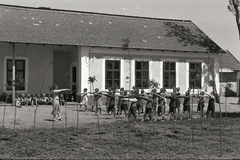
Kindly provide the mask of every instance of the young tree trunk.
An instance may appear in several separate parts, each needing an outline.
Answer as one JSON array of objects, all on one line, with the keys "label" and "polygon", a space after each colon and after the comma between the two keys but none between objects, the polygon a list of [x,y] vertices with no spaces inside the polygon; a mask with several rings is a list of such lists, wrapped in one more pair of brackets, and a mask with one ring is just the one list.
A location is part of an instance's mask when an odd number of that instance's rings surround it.
[{"label": "young tree trunk", "polygon": [[213,93],[217,104],[218,103],[220,102],[220,98],[217,92],[216,85],[213,85],[212,87],[213,89]]}]

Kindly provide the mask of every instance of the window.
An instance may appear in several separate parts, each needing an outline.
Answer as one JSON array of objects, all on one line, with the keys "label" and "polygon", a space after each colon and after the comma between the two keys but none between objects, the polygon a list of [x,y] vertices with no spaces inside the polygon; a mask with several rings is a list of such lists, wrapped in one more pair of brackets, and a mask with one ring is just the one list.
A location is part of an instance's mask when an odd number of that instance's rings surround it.
[{"label": "window", "polygon": [[[20,60],[15,60],[15,72],[16,77],[15,79],[17,83],[19,79],[25,80],[25,60],[22,60],[18,59]],[[12,81],[12,61],[11,59],[7,59],[7,64],[6,81],[8,85],[11,85]],[[16,85],[16,90],[25,90],[25,86],[21,85]],[[11,87],[7,87],[7,90],[11,90]]]},{"label": "window", "polygon": [[106,77],[105,86],[106,88],[113,87],[120,88],[120,61],[118,60],[106,60],[105,66],[106,70]]},{"label": "window", "polygon": [[192,88],[192,87],[196,89],[200,89],[201,88],[201,84],[202,72],[201,63],[189,63],[189,87]]},{"label": "window", "polygon": [[176,66],[175,62],[164,62],[163,65],[163,87],[168,88],[176,87]]},{"label": "window", "polygon": [[149,62],[137,61],[135,63],[135,84],[137,88],[142,88],[140,89],[147,88],[148,88],[149,72]]}]

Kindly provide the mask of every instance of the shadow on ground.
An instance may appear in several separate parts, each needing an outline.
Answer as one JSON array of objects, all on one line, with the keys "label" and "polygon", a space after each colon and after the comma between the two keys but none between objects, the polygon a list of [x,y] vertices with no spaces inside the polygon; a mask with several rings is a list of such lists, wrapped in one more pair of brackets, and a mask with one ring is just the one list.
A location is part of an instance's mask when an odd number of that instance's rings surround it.
[{"label": "shadow on ground", "polygon": [[53,119],[44,119],[44,121],[53,121]]},{"label": "shadow on ground", "polygon": [[[227,112],[221,112],[222,118],[226,117],[235,118],[239,118],[240,117],[240,113],[234,112],[228,113],[230,112],[225,113]],[[217,111],[215,115],[217,119],[218,118],[220,117],[220,113],[218,112]]]}]

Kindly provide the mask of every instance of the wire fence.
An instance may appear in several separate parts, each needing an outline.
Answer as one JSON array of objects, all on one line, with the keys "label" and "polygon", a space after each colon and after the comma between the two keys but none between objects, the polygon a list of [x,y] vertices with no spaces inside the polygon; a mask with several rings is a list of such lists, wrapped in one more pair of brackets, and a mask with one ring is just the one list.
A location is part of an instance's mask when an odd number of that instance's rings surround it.
[{"label": "wire fence", "polygon": [[[82,132],[81,127],[87,124],[91,125],[91,127],[95,128],[95,136],[92,136],[100,141],[111,138],[112,145],[116,147],[112,149],[112,153],[120,155],[117,157],[121,157],[121,154],[117,152],[118,143],[123,140],[127,140],[127,145],[133,145],[134,141],[133,137],[139,136],[140,137],[144,134],[149,134],[148,138],[152,137],[157,133],[163,133],[162,129],[167,127],[162,127],[166,124],[170,126],[173,121],[175,126],[167,129],[172,131],[172,133],[176,133],[183,130],[178,127],[184,124],[189,127],[189,131],[194,128],[194,133],[189,134],[189,139],[194,136],[194,138],[204,136],[204,132],[203,128],[207,126],[211,128],[214,133],[219,131],[218,127],[222,127],[222,121],[219,121],[222,115],[220,111],[221,107],[225,108],[226,112],[227,104],[227,98],[224,104],[220,106],[216,113],[217,114],[214,120],[206,119],[201,119],[201,115],[196,113],[197,108],[197,104],[192,101],[192,110],[191,115],[192,119],[192,123],[188,123],[187,114],[183,120],[172,121],[170,120],[161,121],[153,122],[148,121],[144,122],[139,122],[143,117],[143,113],[141,113],[136,122],[132,117],[125,117],[124,114],[113,117],[113,115],[109,116],[109,119],[105,119],[106,106],[102,108],[102,114],[95,115],[95,112],[91,112],[91,105],[88,111],[84,112],[85,108],[80,106],[78,102],[67,102],[65,106],[61,106],[61,111],[65,116],[65,121],[61,122],[57,122],[51,121],[51,117],[50,113],[52,106],[38,106],[38,117],[36,117],[36,108],[30,106],[21,108],[17,108],[17,119],[14,128],[13,132],[16,132],[16,129],[21,129],[22,125],[28,128],[52,128],[53,133],[56,134],[53,129],[60,128],[65,128],[66,130],[65,138],[61,139],[66,142],[66,146],[70,145],[69,144],[69,128],[75,128],[76,132],[78,133]],[[2,127],[6,126],[10,128],[14,123],[11,123],[15,108],[17,107],[13,107],[5,105],[3,108],[3,114]],[[219,142],[221,146],[220,151],[222,156],[222,131],[225,131],[220,128],[221,130],[220,134],[221,138]],[[114,125],[107,126],[107,123],[110,123]],[[195,142],[192,138],[193,147]],[[22,116],[27,116],[27,118],[21,117]],[[217,135],[215,140],[218,141]],[[129,157],[127,154],[125,158]],[[166,111],[169,109],[166,107]],[[44,120],[43,117],[47,117]],[[225,118],[227,117],[225,113]],[[204,105],[207,106],[207,103]],[[66,153],[67,155],[70,153]],[[27,122],[23,121],[26,120]]]}]

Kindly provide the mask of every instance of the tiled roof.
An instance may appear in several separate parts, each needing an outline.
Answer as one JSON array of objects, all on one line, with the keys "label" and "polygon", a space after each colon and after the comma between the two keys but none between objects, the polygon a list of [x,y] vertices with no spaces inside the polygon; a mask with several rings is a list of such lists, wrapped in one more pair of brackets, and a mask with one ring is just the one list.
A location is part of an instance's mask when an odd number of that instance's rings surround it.
[{"label": "tiled roof", "polygon": [[207,48],[193,43],[182,42],[175,34],[170,36],[169,36],[174,28],[168,28],[171,26],[165,24],[173,24],[176,26],[181,26],[185,28],[194,36],[191,37],[207,37],[194,23],[189,20],[176,20],[139,17],[117,15],[94,13],[53,9],[25,7],[5,5],[0,5],[0,42],[11,42],[22,43],[43,44],[72,45],[93,46],[116,47],[122,47],[123,43],[122,39],[129,38],[130,40],[129,48],[144,49],[170,50],[207,52]]},{"label": "tiled roof", "polygon": [[223,54],[222,55],[222,68],[230,69],[234,71],[240,71],[240,63],[228,50],[224,51],[227,53]]}]

